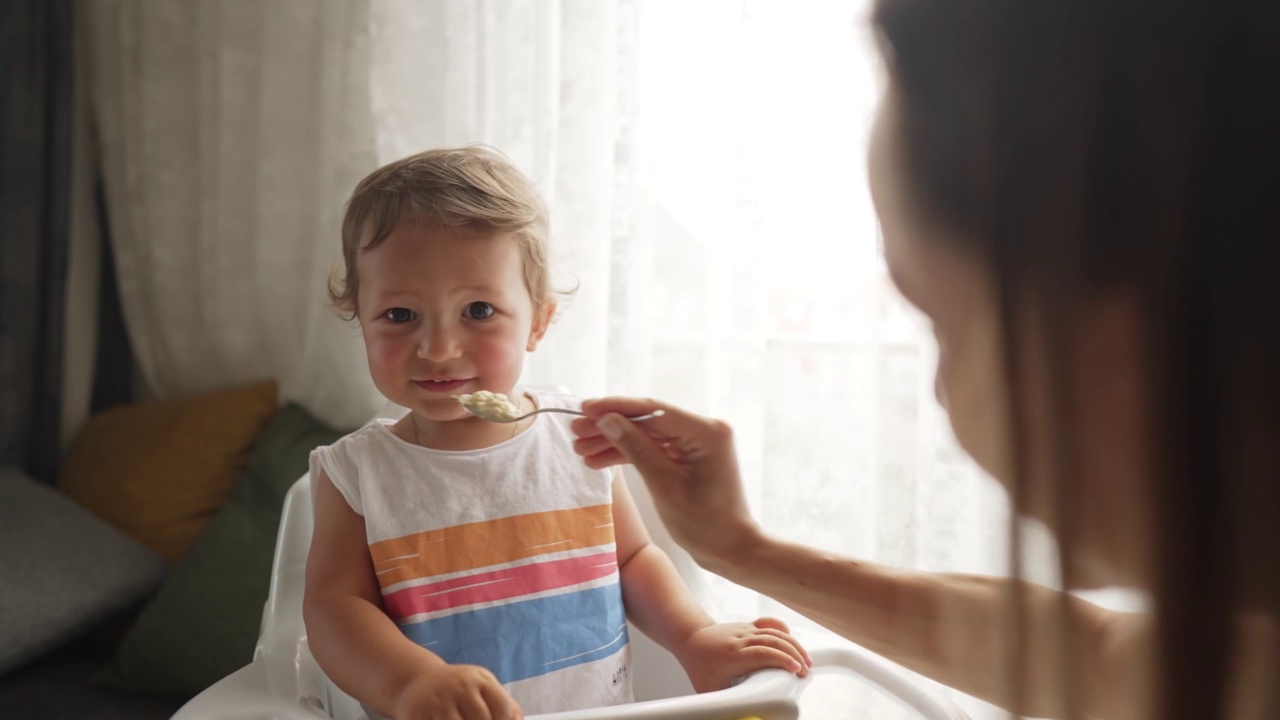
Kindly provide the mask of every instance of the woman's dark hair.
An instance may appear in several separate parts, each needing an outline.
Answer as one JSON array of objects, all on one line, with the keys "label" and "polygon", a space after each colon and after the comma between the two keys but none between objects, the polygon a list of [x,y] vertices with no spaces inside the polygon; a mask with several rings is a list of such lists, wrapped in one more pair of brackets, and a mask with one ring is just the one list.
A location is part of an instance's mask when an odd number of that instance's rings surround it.
[{"label": "woman's dark hair", "polygon": [[[1032,306],[1050,335],[1049,363],[1064,362],[1066,315],[1092,294],[1119,290],[1136,299],[1143,331],[1156,507],[1151,510],[1158,564],[1152,591],[1158,634],[1156,718],[1204,720],[1223,716],[1240,614],[1254,612],[1280,620],[1280,104],[1280,1],[1262,0],[880,0],[874,14],[900,110],[903,151],[913,192],[928,218],[987,263],[998,280],[1004,313],[1006,370],[1015,391],[1023,374],[1013,348],[1012,308]],[[1074,399],[1062,390],[1072,368],[1051,366],[1059,507],[1064,551],[1070,553],[1071,517],[1088,510],[1070,503],[1074,459],[1068,453]],[[1011,399],[1015,444],[1025,407]],[[1015,504],[1023,481],[1013,478]]]}]

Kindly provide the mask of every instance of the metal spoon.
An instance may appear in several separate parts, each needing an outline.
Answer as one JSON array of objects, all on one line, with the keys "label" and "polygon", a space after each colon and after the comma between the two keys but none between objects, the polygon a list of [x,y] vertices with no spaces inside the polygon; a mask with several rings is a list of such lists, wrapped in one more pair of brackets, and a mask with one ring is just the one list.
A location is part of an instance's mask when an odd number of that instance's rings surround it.
[{"label": "metal spoon", "polygon": [[[518,417],[495,417],[484,414],[486,409],[462,405],[468,412],[477,417],[496,423],[509,423],[518,422],[541,413],[560,413],[581,416],[586,416],[584,412],[565,408],[539,408]],[[631,422],[640,422],[665,415],[663,410],[657,410],[644,415],[628,418]]]}]

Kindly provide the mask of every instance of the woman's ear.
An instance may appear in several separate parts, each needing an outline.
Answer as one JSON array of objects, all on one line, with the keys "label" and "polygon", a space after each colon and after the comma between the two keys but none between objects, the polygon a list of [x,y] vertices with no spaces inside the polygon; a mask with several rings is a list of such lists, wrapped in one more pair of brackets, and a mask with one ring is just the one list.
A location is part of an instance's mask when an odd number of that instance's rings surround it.
[{"label": "woman's ear", "polygon": [[527,351],[531,352],[535,350],[538,344],[545,335],[554,316],[557,309],[557,304],[553,301],[547,301],[543,306],[536,314],[530,332],[526,348]]}]

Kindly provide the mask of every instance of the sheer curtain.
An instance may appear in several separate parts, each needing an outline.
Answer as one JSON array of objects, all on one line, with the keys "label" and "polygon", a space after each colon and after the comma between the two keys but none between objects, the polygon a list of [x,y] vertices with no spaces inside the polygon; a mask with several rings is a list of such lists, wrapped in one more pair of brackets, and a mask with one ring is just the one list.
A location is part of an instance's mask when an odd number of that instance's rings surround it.
[{"label": "sheer curtain", "polygon": [[[435,0],[237,0],[179,3],[162,0],[97,0],[81,5],[90,23],[96,124],[127,325],[144,378],[152,394],[171,395],[267,376],[281,377],[284,393],[336,424],[362,422],[381,402],[368,380],[357,330],[324,307],[323,283],[336,257],[341,206],[354,183],[379,163],[430,147],[482,142],[506,152],[536,181],[550,202],[559,282],[579,290],[527,367],[526,381],[592,395],[610,392],[654,395],[733,422],[754,509],[768,528],[801,541],[868,559],[925,569],[1004,573],[1007,512],[1002,495],[958,451],[932,392],[934,351],[926,326],[899,298],[886,275],[865,180],[865,144],[883,73],[865,20],[870,0]],[[702,578],[706,602],[719,613],[789,615],[773,603],[714,578]]]},{"label": "sheer curtain", "polygon": [[[868,21],[871,0],[672,2],[650,0],[641,11],[638,108],[639,184],[634,235],[647,261],[614,269],[630,283],[627,298],[643,311],[613,324],[611,390],[653,394],[732,422],[753,510],[767,528],[794,540],[870,560],[919,569],[1006,574],[1008,507],[1001,490],[958,449],[932,388],[937,351],[925,321],[902,300],[888,278],[866,182],[866,144],[884,74]],[[705,577],[705,600],[723,614],[784,616],[794,627],[815,628],[772,600],[744,591],[717,577]],[[875,693],[854,691],[846,699],[849,708],[876,717],[896,717]],[[958,698],[976,716],[998,716],[988,705]]]},{"label": "sheer curtain", "polygon": [[[542,381],[574,384],[580,392],[651,394],[732,421],[756,513],[772,529],[799,540],[892,564],[929,569],[1005,572],[1007,511],[1001,491],[958,450],[933,392],[935,349],[924,320],[904,303],[887,277],[875,218],[866,187],[865,144],[883,79],[868,23],[869,0],[807,0],[802,3],[651,0],[625,6],[618,37],[631,38],[635,47],[616,47],[618,122],[613,185],[591,187],[592,196],[612,205],[612,231],[569,244],[573,253],[592,243],[609,256],[607,267],[578,263],[583,296],[563,315],[565,327],[603,306],[609,319],[602,333],[592,327],[591,356],[605,349],[604,388],[594,371],[583,376],[578,350],[552,330],[534,374]],[[715,582],[712,598],[726,613],[781,612],[771,602]]]},{"label": "sheer curtain", "polygon": [[[381,402],[367,377],[358,332],[324,307],[324,282],[338,257],[338,230],[344,201],[357,180],[380,163],[430,147],[480,142],[503,149],[535,179],[552,201],[565,285],[608,273],[611,228],[620,44],[634,4],[599,0],[488,2],[460,0],[414,3],[383,0],[239,0],[175,3],[164,0],[102,0],[79,6],[88,21],[94,107],[112,235],[129,334],[147,394],[166,397],[266,377],[280,377],[284,396],[301,402],[328,421],[349,426],[366,419]],[[583,282],[572,317],[558,332],[559,361],[533,360],[535,376],[575,379],[598,391],[605,387],[606,354],[600,342],[610,321],[607,284]]]},{"label": "sheer curtain", "polygon": [[363,369],[358,333],[324,308],[322,297],[343,202],[351,187],[376,159],[372,110],[368,101],[369,41],[367,4],[348,0],[178,3],[136,0],[94,1],[81,4],[89,29],[95,125],[100,139],[102,173],[124,317],[145,391],[158,397],[185,394],[268,377],[280,378],[283,393],[338,425],[358,423],[376,407],[376,397]]}]

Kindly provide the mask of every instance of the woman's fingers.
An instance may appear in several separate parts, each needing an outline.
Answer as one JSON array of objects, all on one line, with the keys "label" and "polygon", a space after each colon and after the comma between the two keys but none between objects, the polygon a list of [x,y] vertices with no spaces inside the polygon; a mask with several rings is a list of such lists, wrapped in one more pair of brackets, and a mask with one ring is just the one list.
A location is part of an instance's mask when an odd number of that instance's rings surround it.
[{"label": "woman's fingers", "polygon": [[681,468],[666,454],[662,443],[621,415],[610,413],[599,418],[597,422],[601,432],[624,457],[652,482],[665,480],[679,473]]},{"label": "woman's fingers", "polygon": [[660,409],[664,411],[664,415],[669,412],[683,413],[683,411],[656,400],[650,399],[619,396],[612,396],[585,400],[582,404],[582,410],[589,418],[598,418],[606,414],[613,413],[631,417],[647,414]]},{"label": "woman's fingers", "polygon": [[[570,427],[577,437],[583,439],[603,437],[598,425],[597,419],[586,417],[574,418]],[[649,420],[637,424],[651,436],[656,439],[668,441],[673,438],[656,431]]]},{"label": "woman's fingers", "polygon": [[[588,416],[574,420],[571,427],[578,437],[573,447],[589,468],[603,468],[623,464],[633,464],[646,481],[659,513],[673,537],[701,562],[722,561],[742,548],[756,531],[743,495],[731,430],[726,423],[692,413],[659,401],[614,397],[587,401],[581,407]],[[655,411],[663,410],[662,416],[634,423],[626,418]]]},{"label": "woman's fingers", "polygon": [[587,458],[594,456],[607,450],[613,447],[609,440],[601,435],[590,437],[581,437],[574,441],[573,447],[576,454],[582,457]]},{"label": "woman's fingers", "polygon": [[595,419],[590,417],[582,417],[573,419],[570,425],[573,432],[581,439],[585,439],[602,436]]},{"label": "woman's fingers", "polygon": [[[596,430],[600,430],[598,421],[608,415],[617,415],[627,418],[651,413],[661,409],[664,414],[638,423],[648,435],[670,439],[682,439],[705,436],[715,421],[672,405],[657,400],[620,397],[606,397],[582,402],[582,411],[589,416],[578,421],[596,420]],[[581,427],[588,429],[585,422]],[[575,422],[575,432],[578,426]],[[592,434],[596,431],[587,431]]]},{"label": "woman's fingers", "polygon": [[[584,458],[588,466],[596,468],[625,463],[633,464],[645,475],[654,479],[669,477],[680,470],[676,462],[684,454],[671,450],[678,445],[672,439],[697,428],[701,418],[685,411],[654,400],[619,397],[583,401],[582,409],[588,417],[573,420],[572,429],[580,437],[575,443],[575,451]],[[661,409],[664,415],[633,424],[628,418],[651,413]]]},{"label": "woman's fingers", "polygon": [[613,447],[603,452],[590,456],[584,456],[584,464],[589,468],[598,470],[616,466],[630,464],[628,458],[620,451]]}]

